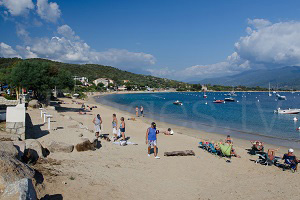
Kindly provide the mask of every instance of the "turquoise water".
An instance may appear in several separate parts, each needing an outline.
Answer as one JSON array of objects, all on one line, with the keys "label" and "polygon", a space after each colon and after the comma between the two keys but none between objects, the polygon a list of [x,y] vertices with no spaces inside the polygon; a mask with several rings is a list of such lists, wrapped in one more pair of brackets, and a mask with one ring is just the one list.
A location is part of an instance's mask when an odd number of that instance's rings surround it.
[{"label": "turquoise water", "polygon": [[[189,92],[187,93],[151,93],[129,94],[118,94],[108,95],[100,98],[96,98],[97,102],[130,112],[134,115],[136,106],[143,106],[146,117],[149,117],[161,121],[205,131],[226,134],[233,134],[240,137],[249,139],[258,138],[258,136],[263,136],[272,139],[278,139],[292,141],[298,146],[300,143],[300,132],[295,129],[300,126],[300,120],[294,123],[293,119],[295,116],[300,118],[300,115],[274,114],[274,110],[279,107],[283,109],[292,108],[300,108],[300,93],[279,93],[286,96],[287,100],[282,101],[278,100],[275,96],[269,97],[267,93],[256,92],[254,93],[236,93],[236,102],[227,102],[223,104],[214,104],[212,100],[219,99],[225,99],[224,92],[217,92],[207,93],[208,99],[203,99],[203,93],[197,92]],[[179,100],[183,102],[182,106],[172,104],[175,100]]]}]

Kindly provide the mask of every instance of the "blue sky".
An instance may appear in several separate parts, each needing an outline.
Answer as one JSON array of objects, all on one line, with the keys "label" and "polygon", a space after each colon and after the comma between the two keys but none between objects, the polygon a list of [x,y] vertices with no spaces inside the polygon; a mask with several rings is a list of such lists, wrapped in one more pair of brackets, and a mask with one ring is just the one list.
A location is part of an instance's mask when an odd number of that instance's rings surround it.
[{"label": "blue sky", "polygon": [[114,66],[118,68],[140,73],[149,73],[154,75],[182,80],[199,80],[204,78],[235,74],[247,70],[260,68],[279,67],[289,65],[299,65],[300,44],[293,42],[299,39],[300,2],[289,0],[285,1],[237,0],[208,0],[204,1],[196,0],[102,0],[75,0],[71,1],[55,0],[21,0],[14,2],[7,0],[0,0],[0,10],[1,14],[0,25],[0,56],[7,57],[17,56],[22,58],[41,57],[71,63],[96,63]]}]

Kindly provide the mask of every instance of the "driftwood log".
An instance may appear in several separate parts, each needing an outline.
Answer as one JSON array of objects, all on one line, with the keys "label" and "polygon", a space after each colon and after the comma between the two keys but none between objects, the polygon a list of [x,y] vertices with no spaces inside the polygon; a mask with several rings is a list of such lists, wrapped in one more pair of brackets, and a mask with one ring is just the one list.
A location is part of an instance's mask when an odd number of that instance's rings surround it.
[{"label": "driftwood log", "polygon": [[187,150],[183,151],[178,151],[166,152],[165,151],[164,156],[195,156],[195,154],[193,150]]}]

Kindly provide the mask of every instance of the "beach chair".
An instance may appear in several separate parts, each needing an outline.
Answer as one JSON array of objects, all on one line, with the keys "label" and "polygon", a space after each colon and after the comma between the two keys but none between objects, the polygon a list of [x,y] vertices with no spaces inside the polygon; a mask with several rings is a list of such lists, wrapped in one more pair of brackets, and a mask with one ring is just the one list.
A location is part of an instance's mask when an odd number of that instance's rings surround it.
[{"label": "beach chair", "polygon": [[209,142],[208,148],[208,152],[212,153],[213,154],[218,155],[219,153],[219,151],[215,149],[214,144],[210,143]]},{"label": "beach chair", "polygon": [[263,165],[269,166],[273,165],[277,166],[279,162],[280,158],[280,157],[275,156],[272,158],[269,157],[268,153],[264,152],[259,152],[255,155],[258,155],[258,159],[254,162],[257,163],[259,163]]},{"label": "beach chair", "polygon": [[231,157],[232,144],[228,144],[227,143],[223,144],[219,144],[220,148],[220,155],[224,157]]}]

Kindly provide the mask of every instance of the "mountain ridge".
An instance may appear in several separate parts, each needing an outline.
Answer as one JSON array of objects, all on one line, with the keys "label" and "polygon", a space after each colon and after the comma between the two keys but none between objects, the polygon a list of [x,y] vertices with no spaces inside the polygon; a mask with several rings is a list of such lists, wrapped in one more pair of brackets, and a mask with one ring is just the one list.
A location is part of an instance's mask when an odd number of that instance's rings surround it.
[{"label": "mountain ridge", "polygon": [[285,66],[285,67],[273,69],[269,69],[253,70],[242,72],[238,74],[229,76],[225,76],[216,78],[210,78],[204,79],[198,82],[202,84],[206,84],[234,86],[242,85],[254,87],[255,86],[268,87],[269,81],[273,88],[277,88],[277,84],[279,88],[300,89],[300,66]]}]

